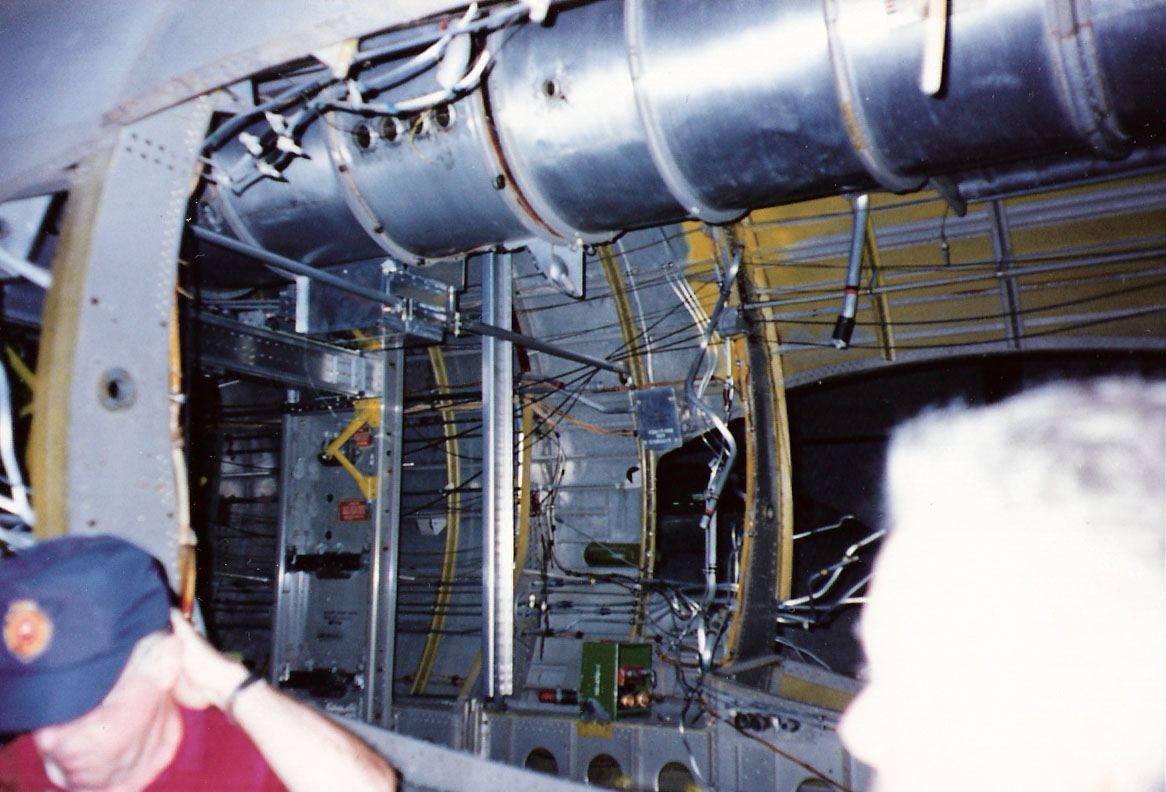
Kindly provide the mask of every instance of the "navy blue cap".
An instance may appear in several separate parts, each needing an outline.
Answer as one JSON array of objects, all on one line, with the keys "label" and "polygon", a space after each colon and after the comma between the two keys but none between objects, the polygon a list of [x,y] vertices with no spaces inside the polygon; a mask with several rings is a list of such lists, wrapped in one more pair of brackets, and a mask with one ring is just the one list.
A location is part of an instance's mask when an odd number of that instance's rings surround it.
[{"label": "navy blue cap", "polygon": [[162,568],[152,556],[126,540],[105,536],[69,536],[42,542],[0,562],[0,621],[3,631],[0,643],[0,732],[17,733],[70,721],[96,707],[114,686],[136,642],[148,634],[169,628],[170,593]]}]

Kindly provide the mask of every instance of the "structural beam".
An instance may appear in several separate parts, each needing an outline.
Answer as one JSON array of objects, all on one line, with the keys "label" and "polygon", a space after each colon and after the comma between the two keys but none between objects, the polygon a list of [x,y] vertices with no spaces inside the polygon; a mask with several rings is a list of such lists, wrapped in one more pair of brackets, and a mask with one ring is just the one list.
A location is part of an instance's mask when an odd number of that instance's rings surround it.
[{"label": "structural beam", "polygon": [[[514,468],[513,373],[512,342],[485,334],[482,339],[483,427],[484,434],[483,487],[483,642],[482,653],[486,698],[510,695],[513,691],[513,660]],[[510,324],[512,303],[511,261],[508,254],[492,253],[483,269],[483,320],[486,325]]]},{"label": "structural beam", "polygon": [[199,330],[200,360],[206,365],[278,382],[291,387],[300,387],[358,396],[380,396],[382,388],[382,365],[380,357],[326,344],[297,335],[276,332],[222,317],[204,313],[198,316]]},{"label": "structural beam", "polygon": [[370,605],[367,665],[370,682],[367,686],[365,708],[369,721],[387,728],[393,725],[393,687],[395,658],[401,492],[402,488],[404,347],[398,344],[382,352],[383,372],[380,425],[376,443],[378,488],[374,526],[372,565],[370,572]]},{"label": "structural beam", "polygon": [[[400,305],[401,297],[353,283],[335,275],[270,251],[197,226],[190,226],[192,233],[198,238],[260,261],[275,269],[287,274],[307,277],[346,292],[391,306]],[[510,331],[488,320],[484,314],[482,321],[467,319],[460,320],[458,325],[461,330],[483,336],[495,338],[558,357],[626,376],[626,369],[619,364],[574,352],[534,338]],[[492,261],[504,260],[501,256],[494,255]],[[508,314],[503,320],[509,325],[510,319]]]}]

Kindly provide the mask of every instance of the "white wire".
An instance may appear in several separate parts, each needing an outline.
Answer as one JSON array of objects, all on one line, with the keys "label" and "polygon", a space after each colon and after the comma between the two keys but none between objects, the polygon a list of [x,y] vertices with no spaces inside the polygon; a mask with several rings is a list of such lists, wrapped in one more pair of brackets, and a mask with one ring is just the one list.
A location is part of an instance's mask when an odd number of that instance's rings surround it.
[{"label": "white wire", "polygon": [[698,330],[698,334],[703,334],[709,318],[696,296],[688,280],[681,274],[673,261],[669,260],[665,265],[664,269],[667,280],[680,302],[689,314]]},{"label": "white wire", "polygon": [[[886,533],[886,529],[881,529],[848,547],[840,561],[836,563],[828,580],[817,591],[805,596],[785,601],[778,605],[783,608],[790,608],[809,604],[811,601],[821,599],[833,586],[837,582],[847,565],[856,561],[856,553],[865,546],[883,537]],[[869,579],[868,575],[859,585],[847,592],[842,599],[851,595]]]},{"label": "white wire", "polygon": [[837,604],[839,605],[852,603],[851,599],[857,592],[868,584],[871,578],[869,573],[842,595]]},{"label": "white wire", "polygon": [[[397,67],[403,74],[413,69],[420,71],[429,68],[440,59],[445,47],[453,36],[453,31],[449,31],[441,38],[426,49],[414,56],[409,60]],[[328,102],[328,106],[343,109],[351,109],[356,110],[373,108],[377,106],[364,102],[362,98],[353,102],[351,96],[348,101],[339,100]]]},{"label": "white wire", "polygon": [[15,275],[25,278],[44,289],[48,289],[51,285],[51,273],[44,269],[26,260],[19,258],[0,246],[0,266]]},{"label": "white wire", "polygon": [[21,550],[29,548],[36,543],[35,537],[31,533],[6,527],[0,527],[0,541],[6,544],[10,547],[16,550]]},{"label": "white wire", "polygon": [[395,112],[410,112],[429,108],[445,101],[452,99],[459,93],[470,90],[477,85],[491,59],[491,53],[487,50],[483,50],[473,68],[452,88],[448,90],[443,89],[406,101],[394,103],[392,107]]},{"label": "white wire", "polygon": [[814,620],[810,617],[791,613],[782,613],[775,618],[778,624],[797,626],[808,629],[812,625]]},{"label": "white wire", "polygon": [[820,533],[839,528],[849,520],[855,519],[853,514],[845,514],[835,523],[808,530],[800,533],[794,534],[792,538],[796,540]]},{"label": "white wire", "polygon": [[834,569],[826,583],[821,586],[818,590],[810,594],[780,603],[779,607],[790,608],[805,605],[814,600],[820,599],[828,592],[841,576],[844,566],[840,565]]},{"label": "white wire", "polygon": [[[417,97],[398,102],[384,103],[374,103],[346,101],[329,102],[330,106],[342,109],[365,110],[393,115],[427,109],[446,101],[454,99],[458,94],[469,91],[476,87],[492,58],[492,54],[488,49],[484,49],[468,72],[450,88],[445,88]],[[437,61],[451,37],[456,34],[458,30],[452,30],[449,34],[415,57],[404,68],[411,68],[411,64],[415,63],[419,69],[427,68]]]},{"label": "white wire", "polygon": [[10,392],[7,373],[3,365],[0,365],[0,462],[10,483],[11,497],[0,496],[0,508],[17,515],[30,527],[35,525],[35,516],[28,499],[28,490],[24,484],[15,451]]},{"label": "white wire", "polygon": [[705,351],[706,368],[696,388],[697,397],[703,398],[708,386],[720,364],[720,351],[717,344],[713,343],[711,344],[702,344],[702,347]]},{"label": "white wire", "polygon": [[775,642],[779,643],[792,649],[800,654],[812,659],[826,669],[833,672],[834,669],[817,655],[809,650],[794,643],[778,637],[774,637]]}]

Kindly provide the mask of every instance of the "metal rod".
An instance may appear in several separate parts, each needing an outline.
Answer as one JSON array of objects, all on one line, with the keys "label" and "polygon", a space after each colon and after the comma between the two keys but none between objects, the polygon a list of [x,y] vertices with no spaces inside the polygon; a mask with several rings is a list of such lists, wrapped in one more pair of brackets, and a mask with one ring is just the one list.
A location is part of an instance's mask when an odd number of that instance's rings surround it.
[{"label": "metal rod", "polygon": [[381,291],[357,285],[335,275],[261,248],[247,244],[221,234],[196,226],[188,226],[196,237],[263,262],[271,266],[297,275],[301,275],[350,293],[387,305],[397,305],[401,299]]},{"label": "metal rod", "polygon": [[527,336],[510,331],[489,322],[480,322],[473,320],[462,320],[462,329],[479,335],[488,336],[507,341],[520,346],[593,367],[614,372],[626,379],[627,369],[622,365],[576,352]]},{"label": "metal rod", "polygon": [[[191,231],[196,237],[265,263],[272,267],[315,280],[343,291],[387,305],[398,305],[401,299],[384,292],[358,285],[324,271],[272,252],[197,226],[190,226]],[[616,363],[571,351],[543,341],[507,330],[492,323],[463,318],[460,328],[478,335],[494,337],[517,345],[619,374],[626,378],[626,368]]]},{"label": "metal rod", "polygon": [[997,262],[997,274],[1003,313],[1006,319],[1006,328],[1010,344],[1017,349],[1021,348],[1024,330],[1020,312],[1019,297],[1015,278],[1013,274],[1012,249],[1007,215],[1003,200],[994,200],[987,203],[991,239],[994,257]]},{"label": "metal rod", "polygon": [[[894,346],[894,331],[890,316],[890,301],[884,292],[873,296],[873,303],[878,321],[882,348],[882,356],[889,361],[894,361],[896,356]],[[868,218],[864,232],[866,257],[870,260],[874,284],[885,286],[880,252],[873,225]]]},{"label": "metal rod", "polygon": [[854,219],[842,309],[836,323],[833,334],[833,345],[840,350],[848,347],[855,323],[863,250],[869,210],[869,197],[866,193],[858,195],[854,202]]},{"label": "metal rod", "polygon": [[[482,651],[485,693],[488,698],[510,695],[513,691],[513,581],[514,552],[513,381],[512,345],[509,339],[491,334],[482,334],[483,426],[485,458],[483,462],[483,646]],[[510,255],[492,252],[483,271],[483,317],[486,327],[510,321],[512,307]]]}]

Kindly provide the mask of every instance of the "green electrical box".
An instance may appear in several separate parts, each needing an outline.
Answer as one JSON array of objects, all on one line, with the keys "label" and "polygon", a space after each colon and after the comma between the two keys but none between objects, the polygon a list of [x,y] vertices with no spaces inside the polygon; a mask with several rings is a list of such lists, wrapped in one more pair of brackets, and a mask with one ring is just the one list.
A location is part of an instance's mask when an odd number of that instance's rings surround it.
[{"label": "green electrical box", "polygon": [[580,715],[601,720],[613,720],[634,715],[644,715],[650,711],[653,682],[651,665],[652,645],[641,643],[584,642],[582,650],[581,675],[579,689]]}]

